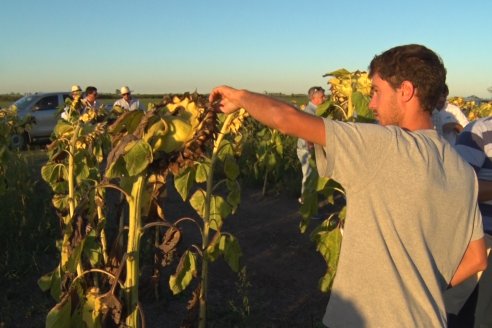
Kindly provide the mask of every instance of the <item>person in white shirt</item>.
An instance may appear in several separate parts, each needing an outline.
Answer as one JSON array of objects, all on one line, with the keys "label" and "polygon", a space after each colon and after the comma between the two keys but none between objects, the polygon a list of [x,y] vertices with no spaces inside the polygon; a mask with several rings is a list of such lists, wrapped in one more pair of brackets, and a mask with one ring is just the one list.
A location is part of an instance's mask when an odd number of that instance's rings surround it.
[{"label": "person in white shirt", "polygon": [[65,102],[65,106],[62,113],[61,114],[61,118],[65,120],[68,120],[69,114],[69,104],[77,98],[80,98],[82,95],[82,90],[80,86],[78,85],[72,85],[71,88],[71,92],[69,98],[67,98]]},{"label": "person in white shirt", "polygon": [[451,145],[455,144],[457,136],[469,122],[463,112],[455,105],[448,103],[447,99],[449,92],[448,86],[446,84],[435,108],[432,113],[432,119],[434,127],[440,136],[447,140]]},{"label": "person in white shirt", "polygon": [[[301,195],[298,200],[300,204],[303,204],[303,195],[306,188],[307,180],[312,171],[309,161],[314,150],[313,144],[301,138],[298,138],[297,147],[297,155],[299,160],[301,164],[302,172],[303,176],[301,184]],[[324,102],[326,98],[324,89],[320,87],[311,87],[308,91],[308,95],[309,101],[307,105],[304,109],[305,112],[315,116],[317,107]]]},{"label": "person in white shirt", "polygon": [[133,97],[132,97],[130,88],[128,86],[124,86],[120,88],[120,93],[122,97],[122,98],[118,100],[114,103],[113,107],[120,106],[124,111],[142,110],[139,100]]}]

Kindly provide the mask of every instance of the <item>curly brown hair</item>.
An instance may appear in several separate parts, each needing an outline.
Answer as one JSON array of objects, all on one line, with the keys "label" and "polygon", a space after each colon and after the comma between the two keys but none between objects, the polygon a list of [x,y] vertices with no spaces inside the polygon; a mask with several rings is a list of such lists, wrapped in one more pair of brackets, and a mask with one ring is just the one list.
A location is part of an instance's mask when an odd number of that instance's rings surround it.
[{"label": "curly brown hair", "polygon": [[441,59],[436,53],[422,45],[413,44],[394,47],[374,57],[369,66],[369,77],[373,77],[377,73],[382,79],[386,81],[395,89],[399,88],[403,81],[410,81],[417,90],[417,95],[423,109],[430,112],[434,109],[443,90],[446,79],[446,70]]}]

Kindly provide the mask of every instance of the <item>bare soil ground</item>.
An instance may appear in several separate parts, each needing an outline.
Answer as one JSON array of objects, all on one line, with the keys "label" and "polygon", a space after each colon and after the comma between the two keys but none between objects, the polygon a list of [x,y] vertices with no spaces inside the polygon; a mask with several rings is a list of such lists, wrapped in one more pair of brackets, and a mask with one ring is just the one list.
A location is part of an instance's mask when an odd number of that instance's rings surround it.
[{"label": "bare soil ground", "polygon": [[[287,194],[261,196],[261,188],[242,190],[241,204],[237,212],[225,220],[224,231],[230,232],[238,238],[243,252],[241,262],[245,267],[245,273],[241,276],[233,272],[225,262],[221,259],[211,264],[210,271],[207,327],[323,327],[321,321],[329,296],[318,290],[318,282],[325,270],[325,263],[309,239],[309,234],[300,234],[299,229],[299,205],[295,196]],[[53,269],[56,263],[53,255],[49,255],[35,259],[39,266],[38,272],[27,272],[25,278],[20,277],[18,288],[11,288],[1,304],[8,304],[8,318],[0,318],[0,327],[44,327],[46,314],[54,304],[49,294],[42,293],[35,282],[43,274]],[[186,304],[190,297],[190,292],[186,292],[182,295],[172,296],[167,285],[168,276],[163,275],[159,298],[155,297],[152,289],[143,277],[141,285],[141,298],[145,316],[146,328],[179,327],[186,316]],[[168,216],[182,217],[189,215],[195,215],[191,209],[183,209],[183,204],[176,195],[170,195],[165,210]]]},{"label": "bare soil ground", "polygon": [[[243,252],[242,263],[246,269],[246,274],[241,278],[229,268],[227,264],[221,259],[211,265],[208,305],[208,327],[323,327],[321,321],[329,296],[318,289],[318,282],[325,270],[325,265],[321,256],[316,251],[314,245],[309,239],[309,233],[301,234],[298,227],[300,222],[299,205],[295,196],[284,194],[262,196],[260,188],[243,190],[240,206],[236,214],[226,219],[224,229],[238,238]],[[170,299],[159,301],[144,301],[147,327],[179,327],[184,308],[183,303],[178,310]]]}]

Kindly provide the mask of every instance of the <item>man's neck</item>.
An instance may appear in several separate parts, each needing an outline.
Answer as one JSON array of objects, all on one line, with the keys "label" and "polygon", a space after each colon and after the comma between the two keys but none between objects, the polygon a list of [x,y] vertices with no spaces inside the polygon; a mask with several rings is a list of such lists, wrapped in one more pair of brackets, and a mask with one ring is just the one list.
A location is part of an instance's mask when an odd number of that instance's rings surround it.
[{"label": "man's neck", "polygon": [[413,115],[407,116],[400,122],[399,126],[404,129],[411,131],[421,130],[428,129],[432,129],[433,125],[430,113],[426,111],[419,111]]}]

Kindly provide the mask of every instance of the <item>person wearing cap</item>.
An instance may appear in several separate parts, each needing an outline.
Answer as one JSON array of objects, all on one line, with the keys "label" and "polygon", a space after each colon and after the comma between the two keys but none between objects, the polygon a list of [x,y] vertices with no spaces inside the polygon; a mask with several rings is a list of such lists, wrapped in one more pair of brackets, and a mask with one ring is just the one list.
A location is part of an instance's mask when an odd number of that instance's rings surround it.
[{"label": "person wearing cap", "polygon": [[[307,180],[312,171],[309,160],[311,156],[314,149],[313,144],[301,138],[298,138],[297,145],[297,155],[299,160],[301,164],[303,177],[301,184],[301,195],[298,200],[300,204],[303,204],[303,195],[305,191],[306,187]],[[325,101],[325,91],[322,87],[317,86],[311,87],[308,91],[308,95],[309,101],[307,105],[304,109],[305,112],[315,116],[317,107]]]},{"label": "person wearing cap", "polygon": [[71,98],[73,99],[77,96],[81,97],[82,90],[80,86],[78,85],[72,85],[71,90]]},{"label": "person wearing cap", "polygon": [[143,108],[141,108],[139,100],[133,97],[132,97],[130,88],[128,86],[124,86],[120,88],[120,93],[122,97],[123,98],[116,100],[113,106],[113,108],[117,106],[121,108],[126,111],[140,110]]},{"label": "person wearing cap", "polygon": [[61,114],[61,118],[65,120],[67,120],[70,106],[70,103],[77,98],[80,98],[82,95],[82,90],[80,86],[78,85],[72,85],[71,87],[71,91],[70,96],[66,99],[65,104],[65,106],[62,113]]}]

